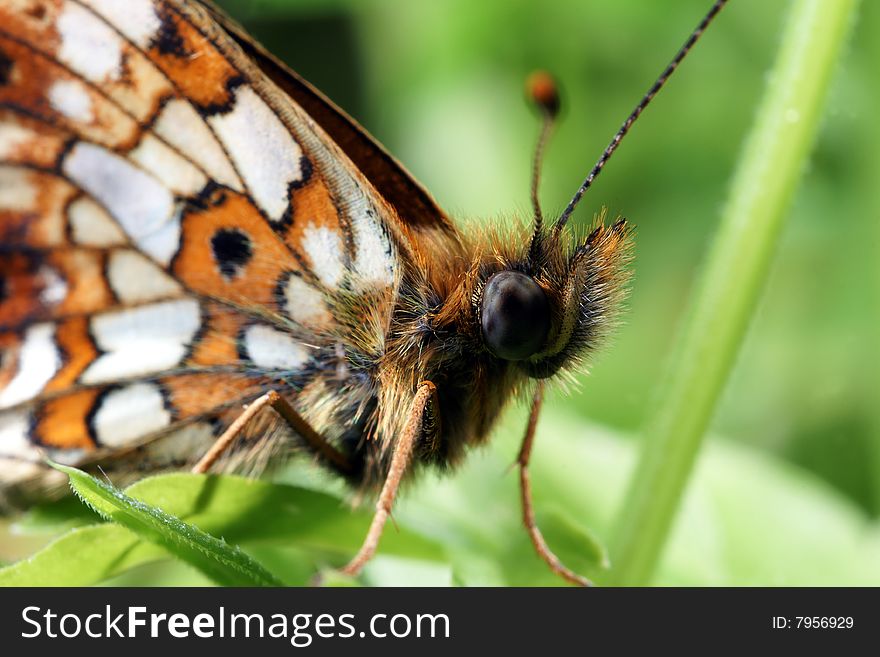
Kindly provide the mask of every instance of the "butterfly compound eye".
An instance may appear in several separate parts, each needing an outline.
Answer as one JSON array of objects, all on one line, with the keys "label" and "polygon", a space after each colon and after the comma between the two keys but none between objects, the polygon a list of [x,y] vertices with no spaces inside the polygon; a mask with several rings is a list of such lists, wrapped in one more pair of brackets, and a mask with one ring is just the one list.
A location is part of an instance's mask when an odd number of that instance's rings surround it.
[{"label": "butterfly compound eye", "polygon": [[494,355],[505,360],[514,361],[523,360],[537,353],[544,346],[550,327],[550,307],[545,293],[531,277],[515,271],[505,271],[492,275],[484,288],[481,307],[481,324],[484,343]]}]

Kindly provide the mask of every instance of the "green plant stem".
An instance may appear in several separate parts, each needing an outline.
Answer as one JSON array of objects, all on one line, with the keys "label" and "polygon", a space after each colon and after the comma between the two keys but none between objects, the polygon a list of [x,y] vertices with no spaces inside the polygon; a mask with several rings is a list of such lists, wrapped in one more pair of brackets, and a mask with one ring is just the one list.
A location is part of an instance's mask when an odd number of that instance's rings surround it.
[{"label": "green plant stem", "polygon": [[[865,240],[867,248],[859,252],[874,263],[873,274],[866,282],[868,290],[867,303],[868,311],[862,343],[867,346],[868,366],[864,368],[867,377],[862,387],[869,393],[867,399],[871,409],[869,417],[871,432],[869,438],[870,471],[872,490],[871,509],[874,515],[880,517],[880,345],[876,339],[877,327],[880,323],[880,269],[876,266],[880,241],[880,222],[873,221]],[[880,195],[876,194],[878,175],[880,171],[880,125],[873,121],[868,123],[859,166],[861,196],[870,200],[867,205],[866,217],[880,217]],[[880,59],[880,40],[865,40],[868,67]],[[880,25],[880,6],[873,4],[864,7],[864,21],[868,24]],[[874,88],[869,90],[869,106],[877,107],[880,102],[880,92]]]},{"label": "green plant stem", "polygon": [[834,66],[843,47],[857,4],[857,0],[798,0],[792,3],[779,51],[762,103],[741,157],[720,228],[694,296],[654,413],[647,425],[642,451],[620,513],[612,544],[612,572],[610,583],[621,585],[645,585],[651,581],[705,433],[736,356],[765,281],[783,222],[815,137]]}]

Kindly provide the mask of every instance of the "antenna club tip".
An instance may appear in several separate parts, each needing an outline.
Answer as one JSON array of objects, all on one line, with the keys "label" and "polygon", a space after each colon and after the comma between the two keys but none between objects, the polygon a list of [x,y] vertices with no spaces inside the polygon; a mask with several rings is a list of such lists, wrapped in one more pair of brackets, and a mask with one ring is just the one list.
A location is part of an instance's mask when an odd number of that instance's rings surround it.
[{"label": "antenna club tip", "polygon": [[526,84],[526,92],[528,99],[538,107],[541,111],[545,112],[552,117],[558,115],[560,108],[560,99],[558,86],[552,75],[545,71],[540,70],[532,73],[528,78]]}]

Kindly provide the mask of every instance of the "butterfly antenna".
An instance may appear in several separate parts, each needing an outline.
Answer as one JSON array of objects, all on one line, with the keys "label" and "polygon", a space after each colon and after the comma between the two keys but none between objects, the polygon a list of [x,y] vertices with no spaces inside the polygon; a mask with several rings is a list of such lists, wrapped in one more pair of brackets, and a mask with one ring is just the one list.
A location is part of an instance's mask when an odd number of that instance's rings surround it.
[{"label": "butterfly antenna", "polygon": [[543,252],[543,217],[539,197],[539,186],[545,148],[553,131],[560,108],[560,99],[557,86],[551,75],[543,71],[538,71],[529,76],[526,85],[526,91],[529,101],[537,107],[541,115],[541,127],[533,156],[531,182],[531,199],[534,215],[534,230],[530,250],[530,259],[534,267],[539,267]]},{"label": "butterfly antenna", "polygon": [[695,29],[673,59],[657,79],[639,103],[627,118],[604,151],[557,221],[554,227],[554,237],[558,236],[567,223],[583,195],[587,191],[617,148],[636,120],[668,80],[676,69],[723,7],[727,4],[728,0],[716,0],[708,12]]}]

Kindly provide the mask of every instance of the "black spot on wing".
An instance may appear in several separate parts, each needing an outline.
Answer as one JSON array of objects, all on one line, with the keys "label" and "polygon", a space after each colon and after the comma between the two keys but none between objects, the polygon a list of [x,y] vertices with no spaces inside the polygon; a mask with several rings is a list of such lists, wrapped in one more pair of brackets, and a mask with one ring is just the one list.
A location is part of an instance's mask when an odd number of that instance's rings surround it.
[{"label": "black spot on wing", "polygon": [[1,50],[0,51],[0,86],[4,85],[10,81],[12,69],[14,63],[12,59]]},{"label": "black spot on wing", "polygon": [[193,53],[186,47],[183,39],[179,33],[176,23],[174,19],[174,15],[168,7],[161,6],[159,13],[161,22],[161,26],[152,41],[152,45],[163,55],[169,55],[180,58],[185,58],[190,57]]},{"label": "black spot on wing", "polygon": [[211,240],[212,253],[221,273],[226,279],[230,279],[239,273],[253,257],[253,248],[250,238],[240,230],[232,228],[222,228],[215,233]]}]

